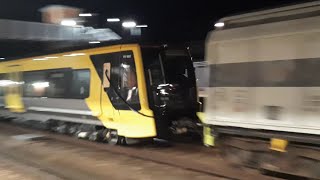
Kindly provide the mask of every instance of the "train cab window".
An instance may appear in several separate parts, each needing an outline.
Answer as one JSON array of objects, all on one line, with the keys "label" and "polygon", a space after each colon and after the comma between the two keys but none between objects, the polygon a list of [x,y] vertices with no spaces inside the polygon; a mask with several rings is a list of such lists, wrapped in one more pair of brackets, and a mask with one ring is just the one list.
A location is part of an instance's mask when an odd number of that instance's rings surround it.
[{"label": "train cab window", "polygon": [[150,85],[156,87],[161,84],[165,84],[164,72],[162,58],[158,49],[146,48],[144,48],[142,52],[143,52],[144,66],[146,70],[147,80],[148,80]]},{"label": "train cab window", "polygon": [[126,99],[126,101],[133,105],[135,105],[139,104],[138,86],[137,82],[137,78],[135,65],[132,53],[123,53],[122,55],[122,59],[119,70],[122,71],[122,76],[120,76],[120,86],[121,92],[124,96]]},{"label": "train cab window", "polygon": [[88,97],[89,96],[90,86],[90,71],[88,70],[74,70],[72,73],[72,83],[70,92],[71,98],[79,99],[83,99]]},{"label": "train cab window", "polygon": [[136,69],[135,64],[133,53],[132,51],[124,51],[122,52],[118,52],[91,56],[94,65],[102,81],[102,85],[107,93],[109,98],[115,109],[128,110],[131,108],[137,110],[141,109],[139,99],[139,92]]},{"label": "train cab window", "polygon": [[193,65],[189,62],[191,62],[190,58],[186,51],[182,50],[166,50],[163,56],[164,60],[165,58],[164,65],[164,69],[166,77],[167,83],[176,84],[178,84],[184,87],[191,87],[195,86],[194,82],[193,81],[195,75],[194,74],[194,70]]},{"label": "train cab window", "polygon": [[[111,62],[111,68],[110,79],[112,87],[106,88],[107,91],[115,108],[118,109],[128,110],[131,108],[125,103],[128,103],[133,109],[140,110],[140,105],[138,92],[138,88],[136,72],[135,64],[133,54],[132,52],[122,52],[117,54]],[[117,96],[120,95],[121,97]],[[106,74],[106,72],[103,73]]]}]

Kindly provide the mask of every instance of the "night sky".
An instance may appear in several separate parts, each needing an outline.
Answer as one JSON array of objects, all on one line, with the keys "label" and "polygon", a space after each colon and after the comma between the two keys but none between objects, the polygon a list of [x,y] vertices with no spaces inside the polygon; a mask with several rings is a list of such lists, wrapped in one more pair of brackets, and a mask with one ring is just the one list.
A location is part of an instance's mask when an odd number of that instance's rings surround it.
[{"label": "night sky", "polygon": [[[87,13],[96,13],[99,15],[88,19],[89,25],[98,28],[110,28],[122,36],[123,29],[119,24],[118,30],[108,24],[106,19],[112,17],[120,17],[122,20],[129,19],[135,20],[138,24],[146,24],[150,27],[142,30],[142,36],[139,40],[144,42],[161,43],[190,43],[195,44],[194,49],[194,56],[203,57],[204,51],[204,41],[209,30],[212,30],[215,22],[219,19],[226,16],[285,5],[299,3],[309,1],[307,0],[225,0],[221,1],[213,0],[123,0],[1,0],[0,7],[0,19],[10,19],[28,21],[41,21],[41,13],[37,10],[47,5],[53,4],[68,5],[84,9]],[[45,47],[49,46],[56,49],[55,45],[44,44],[39,42],[25,41],[6,41],[0,40],[0,57],[12,57],[16,58],[36,52],[42,52]]]},{"label": "night sky", "polygon": [[[225,0],[221,1],[213,0],[1,0],[0,13],[0,18],[13,19],[31,21],[40,21],[40,13],[36,10],[48,4],[59,4],[75,6],[85,9],[89,12],[99,13],[100,22],[105,22],[106,18],[113,17],[132,18],[142,24],[148,24],[149,28],[147,34],[149,36],[154,36],[158,39],[165,40],[189,41],[190,40],[204,40],[208,31],[216,20],[222,17],[230,15],[254,10],[299,2],[306,2],[306,0]],[[104,26],[104,23],[99,23],[98,26]]]}]

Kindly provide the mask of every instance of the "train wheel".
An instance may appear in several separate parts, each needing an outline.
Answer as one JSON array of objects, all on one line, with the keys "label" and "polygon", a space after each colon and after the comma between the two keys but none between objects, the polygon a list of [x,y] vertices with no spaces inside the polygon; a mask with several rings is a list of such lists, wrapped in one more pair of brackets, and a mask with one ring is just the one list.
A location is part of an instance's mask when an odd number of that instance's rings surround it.
[{"label": "train wheel", "polygon": [[104,134],[105,130],[104,129],[100,129],[102,130],[98,130],[93,132],[89,135],[89,140],[92,141],[100,142],[104,141],[105,133]]},{"label": "train wheel", "polygon": [[106,140],[109,144],[114,145],[115,145],[120,143],[120,139],[121,139],[118,135],[117,131],[115,130],[109,130],[106,134]]},{"label": "train wheel", "polygon": [[120,139],[119,144],[120,145],[124,145],[122,146],[128,145],[126,137],[121,136],[120,138],[119,136],[119,141]]},{"label": "train wheel", "polygon": [[92,141],[99,141],[100,140],[99,136],[99,132],[92,132],[89,136],[89,140]]},{"label": "train wheel", "polygon": [[123,138],[124,144],[122,145],[135,145],[143,143],[143,140],[139,139],[129,138],[125,137]]},{"label": "train wheel", "polygon": [[75,136],[78,131],[79,131],[79,125],[75,124],[71,124],[68,129],[68,134],[71,135]]}]

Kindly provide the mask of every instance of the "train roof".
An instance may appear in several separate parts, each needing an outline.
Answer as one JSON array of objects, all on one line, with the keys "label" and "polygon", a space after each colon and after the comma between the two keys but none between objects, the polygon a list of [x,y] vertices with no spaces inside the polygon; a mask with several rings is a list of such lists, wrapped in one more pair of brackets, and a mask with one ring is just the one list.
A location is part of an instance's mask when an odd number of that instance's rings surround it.
[{"label": "train roof", "polygon": [[40,56],[54,54],[64,53],[74,51],[89,49],[91,49],[108,46],[117,45],[133,44],[137,44],[137,42],[133,41],[116,40],[112,40],[110,41],[102,42],[99,44],[94,44],[78,45],[59,48],[56,48],[44,50],[37,52],[29,53],[21,55],[19,55],[15,57],[11,57],[4,59],[6,60],[1,60],[1,62],[15,60],[27,58]]},{"label": "train roof", "polygon": [[311,2],[298,4],[275,8],[263,10],[237,15],[230,16],[220,19],[219,22],[224,22],[226,26],[222,29],[227,29],[232,28],[248,26],[275,22],[291,20],[305,18],[309,17],[320,16],[320,2],[319,0]]},{"label": "train roof", "polygon": [[133,40],[125,40],[122,39],[118,40],[114,40],[103,42],[99,44],[91,44],[81,45],[71,46],[60,48],[54,49],[44,50],[40,52],[36,52],[22,55],[15,57],[6,58],[5,60],[1,60],[1,62],[16,60],[27,58],[42,56],[46,55],[63,53],[75,51],[86,50],[104,47],[111,46],[119,45],[138,44],[142,47],[159,48],[167,47],[169,44],[170,48],[179,48],[183,47],[185,48],[190,46],[190,44],[188,43],[173,43],[153,42],[148,42]]}]

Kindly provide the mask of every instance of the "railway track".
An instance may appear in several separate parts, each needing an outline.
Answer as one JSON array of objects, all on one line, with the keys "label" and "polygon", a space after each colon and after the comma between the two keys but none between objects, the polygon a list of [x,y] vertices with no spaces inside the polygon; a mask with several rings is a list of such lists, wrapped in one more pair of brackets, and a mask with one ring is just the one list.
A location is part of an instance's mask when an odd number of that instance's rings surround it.
[{"label": "railway track", "polygon": [[28,162],[25,162],[20,159],[16,159],[11,157],[13,156],[8,156],[4,153],[0,153],[0,179],[3,180],[22,180],[20,179],[27,180],[44,180],[42,179],[51,180],[62,180],[65,178],[61,177],[60,177],[55,174],[45,170],[43,167],[37,166]]},{"label": "railway track", "polygon": [[240,167],[234,167],[224,161],[218,154],[215,149],[209,149],[201,146],[179,143],[175,143],[170,145],[161,143],[157,143],[152,145],[130,146],[122,147],[124,146],[114,146],[102,143],[93,142],[85,140],[80,140],[70,136],[64,135],[17,126],[11,123],[1,123],[0,130],[1,132],[5,132],[13,135],[18,134],[41,134],[55,142],[67,144],[79,147],[85,147],[92,150],[96,150],[100,152],[108,152],[108,153],[123,157],[127,157],[140,160],[145,162],[149,162],[176,168],[218,178],[227,179],[276,179],[272,177],[262,175],[256,170]]}]

